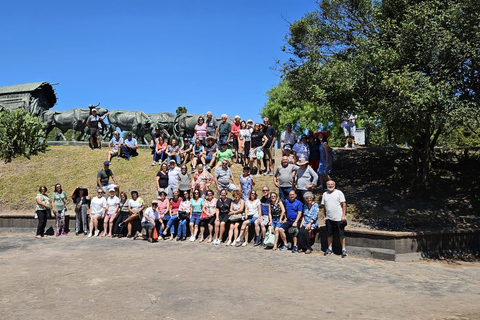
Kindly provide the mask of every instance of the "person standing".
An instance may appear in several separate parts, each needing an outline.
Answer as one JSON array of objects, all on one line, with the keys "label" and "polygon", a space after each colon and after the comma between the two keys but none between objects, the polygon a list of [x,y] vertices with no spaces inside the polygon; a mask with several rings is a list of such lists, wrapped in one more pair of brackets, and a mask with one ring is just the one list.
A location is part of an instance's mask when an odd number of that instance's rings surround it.
[{"label": "person standing", "polygon": [[93,150],[95,146],[94,141],[96,140],[98,149],[101,149],[101,144],[99,130],[99,122],[104,120],[109,113],[108,112],[101,117],[97,115],[97,111],[94,107],[91,111],[91,113],[87,119],[86,123],[90,130],[90,148]]},{"label": "person standing", "polygon": [[273,179],[274,185],[279,189],[279,193],[280,199],[283,203],[288,197],[290,190],[292,190],[295,183],[296,171],[300,168],[296,165],[289,163],[289,159],[287,156],[283,156],[281,161],[281,165],[277,166]]},{"label": "person standing", "polygon": [[117,156],[117,160],[118,158],[119,160],[121,147],[123,144],[123,138],[120,137],[120,133],[117,131],[115,131],[114,136],[109,142],[108,146],[109,150],[107,158],[107,161],[111,161],[112,156]]},{"label": "person standing", "polygon": [[[109,167],[110,166],[110,162],[105,160],[103,169],[99,170],[97,174],[97,189],[101,189],[104,194],[107,190],[114,187],[116,195],[120,194],[119,193],[119,188],[118,183],[112,171]],[[109,183],[109,180],[110,176],[115,184],[113,184]]]},{"label": "person standing", "polygon": [[47,189],[46,185],[39,188],[39,192],[36,196],[36,213],[38,220],[38,225],[36,234],[36,238],[41,238],[45,236],[45,228],[48,216],[52,208],[50,198],[46,195]]},{"label": "person standing", "polygon": [[328,144],[328,133],[324,132],[320,132],[318,136],[318,140],[320,141],[319,152],[320,150],[320,157],[319,166],[317,172],[319,175],[319,183],[320,187],[324,188],[324,181],[330,180],[329,174],[332,168],[332,158]]},{"label": "person standing", "polygon": [[292,150],[295,155],[298,159],[302,158],[309,159],[310,154],[310,150],[308,144],[308,138],[306,135],[302,135],[300,141],[293,146]]},{"label": "person standing", "polygon": [[60,234],[65,235],[67,234],[65,230],[65,214],[67,210],[66,205],[67,195],[62,189],[61,184],[57,183],[55,186],[55,189],[52,195],[52,199],[53,203],[52,212],[55,216],[56,220],[56,237],[60,236]]},{"label": "person standing", "polygon": [[211,111],[208,111],[206,115],[207,115],[207,118],[205,122],[207,126],[206,133],[207,137],[213,137],[214,141],[218,139],[218,124],[216,120],[212,117],[212,115]]},{"label": "person standing", "polygon": [[257,161],[257,176],[259,176],[260,169],[261,167],[261,158],[256,154],[261,150],[259,149],[264,150],[265,146],[268,141],[268,139],[260,129],[260,124],[256,123],[253,130],[251,134],[251,138],[250,161],[250,165],[249,163],[250,168],[253,168],[253,163],[255,158]]},{"label": "person standing", "polygon": [[234,123],[231,126],[231,130],[230,135],[232,136],[233,140],[233,147],[235,155],[236,163],[240,163],[239,148],[239,140],[238,142],[241,125],[241,121],[240,116],[236,115],[234,119]]},{"label": "person standing", "polygon": [[304,194],[308,191],[313,187],[317,185],[318,176],[316,172],[308,165],[308,161],[304,158],[300,158],[297,164],[299,167],[296,173],[296,189],[297,197],[304,205],[305,203]]},{"label": "person standing", "polygon": [[194,141],[199,140],[200,140],[202,145],[205,145],[205,140],[207,136],[207,125],[204,121],[204,119],[201,115],[200,117],[198,117],[197,123],[194,128]]},{"label": "person standing", "polygon": [[328,247],[325,252],[325,256],[331,255],[333,253],[332,249],[333,235],[336,230],[338,232],[342,248],[342,259],[348,256],[345,245],[345,233],[344,231],[346,223],[346,201],[343,192],[335,188],[335,183],[332,179],[327,182],[327,191],[323,193],[322,201],[325,223],[327,231],[327,239]]},{"label": "person standing", "polygon": [[263,132],[268,139],[267,143],[265,144],[264,153],[264,157],[266,169],[264,175],[270,174],[268,175],[273,176],[274,171],[275,157],[275,151],[276,133],[275,129],[269,124],[269,120],[266,116],[264,119],[264,127]]},{"label": "person standing", "polygon": [[231,125],[228,121],[227,123],[227,116],[226,114],[222,114],[221,119],[221,123],[219,124],[218,135],[218,141],[221,145],[221,143],[227,143],[228,145],[228,140],[230,136],[231,129]]},{"label": "person standing", "polygon": [[176,162],[172,159],[169,163],[168,174],[168,187],[167,191],[168,198],[172,198],[173,194],[174,191],[178,190],[179,179],[178,175],[182,172],[180,168],[176,166]]},{"label": "person standing", "polygon": [[356,126],[355,122],[357,119],[357,115],[347,113],[346,111],[345,114],[342,118],[343,122],[342,120],[341,127],[343,128],[346,141],[345,148],[349,148],[349,138],[350,136],[351,146],[353,148],[355,148],[355,136]]},{"label": "person standing", "polygon": [[89,190],[86,188],[81,187],[77,187],[72,193],[71,197],[75,205],[76,220],[75,229],[76,235],[78,235],[81,229],[86,236],[88,232],[88,202],[90,201]]}]

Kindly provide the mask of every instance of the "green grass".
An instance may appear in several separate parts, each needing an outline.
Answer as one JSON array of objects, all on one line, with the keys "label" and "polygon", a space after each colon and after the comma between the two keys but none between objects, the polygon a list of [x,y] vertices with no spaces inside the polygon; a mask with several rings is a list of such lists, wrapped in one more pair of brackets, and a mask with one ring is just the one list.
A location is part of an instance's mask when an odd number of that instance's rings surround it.
[{"label": "green grass", "polygon": [[[15,213],[15,211],[26,211],[33,212],[35,205],[35,197],[41,185],[46,185],[48,189],[47,194],[52,194],[55,183],[61,183],[64,191],[69,196],[76,186],[82,186],[94,190],[96,186],[96,174],[103,167],[103,163],[107,158],[108,148],[92,150],[85,146],[49,146],[46,152],[30,158],[32,159],[20,158],[15,159],[10,163],[0,163],[0,211],[7,213]],[[138,190],[139,194],[147,203],[156,198],[155,178],[160,166],[151,166],[152,156],[149,149],[140,149],[138,157],[133,157],[129,160],[112,158],[111,168],[120,186],[120,190],[128,193],[132,190]],[[261,176],[255,179],[256,185],[254,189],[261,195],[261,188],[267,184],[271,190],[276,190],[270,176]],[[232,167],[235,178],[235,183],[238,184],[238,176],[242,173],[241,166],[237,164]],[[74,209],[70,201],[68,208]],[[280,163],[278,158],[276,164]]]}]

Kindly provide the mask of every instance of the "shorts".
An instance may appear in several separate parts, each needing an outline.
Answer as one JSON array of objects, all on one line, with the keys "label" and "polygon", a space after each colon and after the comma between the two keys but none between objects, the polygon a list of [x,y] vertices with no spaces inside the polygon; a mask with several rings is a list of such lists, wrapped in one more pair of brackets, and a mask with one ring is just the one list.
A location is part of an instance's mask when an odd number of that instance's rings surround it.
[{"label": "shorts", "polygon": [[90,128],[90,136],[93,137],[99,137],[99,132],[98,128]]},{"label": "shorts", "polygon": [[198,226],[200,222],[200,220],[201,212],[193,212],[192,215],[190,222],[192,225],[192,223]]},{"label": "shorts", "polygon": [[104,221],[107,222],[111,220],[113,223],[114,217],[112,214],[106,214],[104,218]]},{"label": "shorts", "polygon": [[262,151],[264,151],[264,159],[268,160],[270,159],[274,159],[275,157],[275,150],[272,146],[267,148],[266,148]]},{"label": "shorts", "polygon": [[257,148],[250,149],[250,153],[249,158],[257,159],[255,158],[257,158],[257,154],[258,150],[262,147],[255,147]]},{"label": "shorts", "polygon": [[223,143],[228,143],[228,135],[226,136],[219,136],[218,146],[219,146]]},{"label": "shorts", "polygon": [[97,215],[101,218],[103,214],[103,212],[99,212],[101,213],[91,213],[91,217],[95,216],[96,215]]},{"label": "shorts", "polygon": [[345,236],[344,228],[345,230],[344,223],[341,222],[343,221],[335,221],[327,219],[326,222],[327,235],[328,237],[332,237],[334,235],[334,231],[337,230],[340,238],[342,239],[346,237]]},{"label": "shorts", "polygon": [[214,214],[213,216],[205,219],[201,219],[200,222],[200,226],[204,227],[208,225],[212,225],[212,227],[215,223],[216,217]]},{"label": "shorts", "polygon": [[[118,186],[114,184],[110,184],[110,183],[108,184],[107,185],[102,187],[104,193],[106,193],[110,188],[114,188],[114,189]],[[96,188],[99,189],[99,187]]]},{"label": "shorts", "polygon": [[280,225],[280,228],[285,229],[283,230],[288,231],[289,229],[290,228],[291,228],[294,222],[295,221],[291,221],[287,220],[286,222]]},{"label": "shorts", "polygon": [[234,150],[238,150],[238,146],[239,146],[237,138],[234,137],[233,142],[233,148]]},{"label": "shorts", "polygon": [[348,126],[343,128],[345,136],[346,137],[350,136],[353,137],[355,136],[356,126]]},{"label": "shorts", "polygon": [[154,228],[154,225],[150,222],[148,221],[143,222],[141,223],[142,227],[143,228],[147,230],[149,230]]},{"label": "shorts", "polygon": [[211,155],[207,155],[205,159],[206,159],[206,162],[211,162],[213,158]]},{"label": "shorts", "polygon": [[119,149],[118,148],[115,150],[110,151],[111,156],[115,156],[119,154]]},{"label": "shorts", "polygon": [[275,229],[280,227],[279,220],[279,218],[272,218],[272,227]]},{"label": "shorts", "polygon": [[250,224],[253,224],[257,219],[258,221],[258,217],[254,217],[247,220]]},{"label": "shorts", "polygon": [[270,222],[269,217],[268,215],[263,215],[261,216],[261,220],[260,222],[262,226],[267,226],[269,223]]},{"label": "shorts", "polygon": [[291,227],[288,229],[288,233],[292,234],[293,237],[296,237],[298,235],[299,231],[300,230],[296,227]]},{"label": "shorts", "polygon": [[229,220],[229,215],[228,213],[226,214],[219,214],[219,218],[220,222],[222,222],[227,223]]}]

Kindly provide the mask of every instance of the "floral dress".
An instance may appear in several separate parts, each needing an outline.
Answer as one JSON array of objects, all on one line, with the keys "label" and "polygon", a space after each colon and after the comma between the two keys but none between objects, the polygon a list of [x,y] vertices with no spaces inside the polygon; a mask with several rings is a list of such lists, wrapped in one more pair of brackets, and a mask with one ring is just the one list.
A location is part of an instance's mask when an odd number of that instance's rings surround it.
[{"label": "floral dress", "polygon": [[249,197],[249,193],[251,192],[252,188],[252,177],[253,176],[249,175],[246,177],[245,177],[242,175],[244,174],[240,175],[240,183],[242,191],[242,196],[243,200],[248,201]]}]

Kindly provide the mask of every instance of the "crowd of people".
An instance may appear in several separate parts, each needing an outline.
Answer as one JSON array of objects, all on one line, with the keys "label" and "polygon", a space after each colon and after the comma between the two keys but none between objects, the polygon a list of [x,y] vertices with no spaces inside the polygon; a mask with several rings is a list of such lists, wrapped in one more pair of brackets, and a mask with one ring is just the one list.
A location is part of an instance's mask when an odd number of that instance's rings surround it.
[{"label": "crowd of people", "polygon": [[[141,238],[151,242],[162,240],[186,241],[201,242],[241,247],[247,246],[253,232],[253,245],[282,251],[290,248],[292,252],[312,253],[312,241],[321,218],[325,220],[328,238],[328,248],[324,254],[331,255],[333,234],[338,231],[342,244],[342,257],[346,257],[345,240],[346,205],[343,193],[335,188],[335,184],[329,176],[333,160],[327,143],[328,133],[320,132],[310,136],[302,135],[298,141],[291,124],[287,124],[280,137],[281,164],[276,167],[274,162],[276,134],[267,117],[262,124],[242,120],[237,115],[233,124],[227,123],[227,115],[223,115],[219,124],[208,111],[206,121],[200,116],[195,127],[194,143],[185,138],[181,147],[174,137],[168,143],[158,127],[152,134],[151,150],[153,157],[152,165],[161,165],[155,179],[157,198],[146,204],[135,189],[130,192],[130,200],[126,192],[120,192],[119,184],[110,168],[111,157],[127,154],[129,159],[139,147],[129,132],[125,143],[117,131],[109,144],[108,155],[103,167],[97,174],[95,193],[91,195],[88,188],[76,187],[68,198],[60,184],[56,185],[52,196],[48,198],[46,186],[40,187],[36,199],[36,214],[38,218],[37,238],[44,237],[47,216],[55,217],[56,225],[55,236],[65,235],[65,216],[67,200],[72,199],[76,216],[75,231],[77,235],[83,232],[87,237],[125,237],[133,239]],[[257,195],[255,179],[261,174],[272,176],[272,182],[278,190],[272,191],[266,186],[261,187],[262,196]],[[311,190],[317,186],[324,187],[328,188],[322,196],[323,216]],[[235,178],[231,170],[232,165],[241,165],[244,172]],[[232,149],[227,147],[231,141]]]}]

